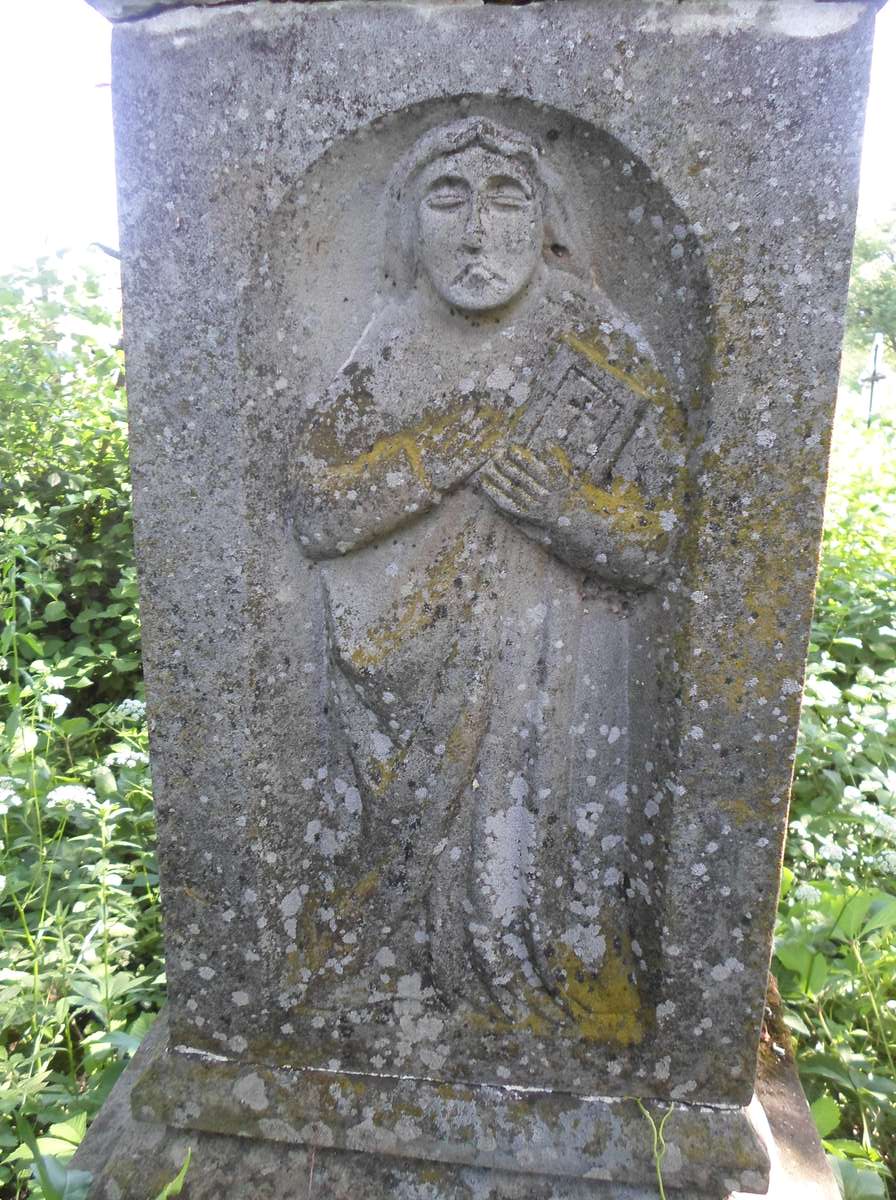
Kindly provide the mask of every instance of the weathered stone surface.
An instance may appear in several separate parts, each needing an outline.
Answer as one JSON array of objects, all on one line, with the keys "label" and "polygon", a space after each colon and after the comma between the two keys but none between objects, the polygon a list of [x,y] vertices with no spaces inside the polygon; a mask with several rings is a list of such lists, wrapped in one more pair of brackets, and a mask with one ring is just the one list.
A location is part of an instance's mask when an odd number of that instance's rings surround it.
[{"label": "weathered stone surface", "polygon": [[669,1124],[687,1132],[672,1179],[713,1197],[760,1188],[768,1158],[749,1121],[818,542],[851,237],[872,5],[590,3],[495,8],[364,3],[187,8],[117,28],[114,45],[134,489],[167,934],[171,1043],[134,1093],[137,1109],[171,1125],[295,1142],[435,1160],[478,1171],[540,1171],[647,1186],[632,1097],[687,1106]]}]

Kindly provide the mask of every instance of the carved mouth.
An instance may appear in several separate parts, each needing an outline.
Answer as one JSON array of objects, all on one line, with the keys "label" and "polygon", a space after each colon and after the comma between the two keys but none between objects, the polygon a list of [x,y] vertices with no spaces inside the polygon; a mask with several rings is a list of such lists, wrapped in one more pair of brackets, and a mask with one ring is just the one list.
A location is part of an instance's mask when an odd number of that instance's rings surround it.
[{"label": "carved mouth", "polygon": [[481,262],[472,262],[464,266],[454,279],[454,284],[471,283],[482,285],[501,284],[505,282],[504,277]]}]

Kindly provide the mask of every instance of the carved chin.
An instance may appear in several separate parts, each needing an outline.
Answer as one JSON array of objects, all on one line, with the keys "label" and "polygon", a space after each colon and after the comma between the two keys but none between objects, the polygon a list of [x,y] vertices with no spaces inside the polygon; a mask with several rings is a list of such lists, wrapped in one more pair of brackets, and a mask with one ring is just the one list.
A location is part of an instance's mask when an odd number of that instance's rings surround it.
[{"label": "carved chin", "polygon": [[523,285],[515,288],[498,285],[492,282],[479,281],[474,278],[465,280],[462,284],[456,283],[441,291],[443,298],[454,307],[463,311],[476,312],[484,312],[508,305],[522,290]]}]

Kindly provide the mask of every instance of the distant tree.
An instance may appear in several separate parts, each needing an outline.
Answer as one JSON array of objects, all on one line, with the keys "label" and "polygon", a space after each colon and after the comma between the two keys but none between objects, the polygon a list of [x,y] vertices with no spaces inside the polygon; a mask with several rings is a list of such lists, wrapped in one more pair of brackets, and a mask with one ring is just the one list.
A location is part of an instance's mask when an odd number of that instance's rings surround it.
[{"label": "distant tree", "polygon": [[855,244],[848,308],[846,339],[852,347],[867,353],[877,332],[882,333],[888,355],[896,362],[896,212],[888,221],[875,230],[858,234]]}]

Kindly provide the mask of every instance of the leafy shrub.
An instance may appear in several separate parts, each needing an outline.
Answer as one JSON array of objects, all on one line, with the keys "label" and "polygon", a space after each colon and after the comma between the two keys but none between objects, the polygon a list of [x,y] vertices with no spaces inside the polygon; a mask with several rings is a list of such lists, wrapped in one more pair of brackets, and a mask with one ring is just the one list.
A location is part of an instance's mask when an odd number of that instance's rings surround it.
[{"label": "leafy shrub", "polygon": [[799,1048],[798,1066],[820,1131],[840,1173],[847,1198],[886,1196],[885,1176],[896,1166],[896,1068],[893,1050],[896,1020],[896,691],[896,432],[892,423],[878,418],[869,428],[844,416],[837,423],[823,555],[804,699],[782,902],[780,907],[775,968]]},{"label": "leafy shrub", "polygon": [[0,819],[0,1139],[2,1196],[46,1193],[28,1179],[34,1138],[47,1163],[67,1158],[150,1023],[163,995],[152,813],[139,653],[139,627],[129,502],[124,381],[117,320],[103,301],[97,277],[43,260],[34,274],[0,278],[0,418],[5,436],[0,456]]}]

